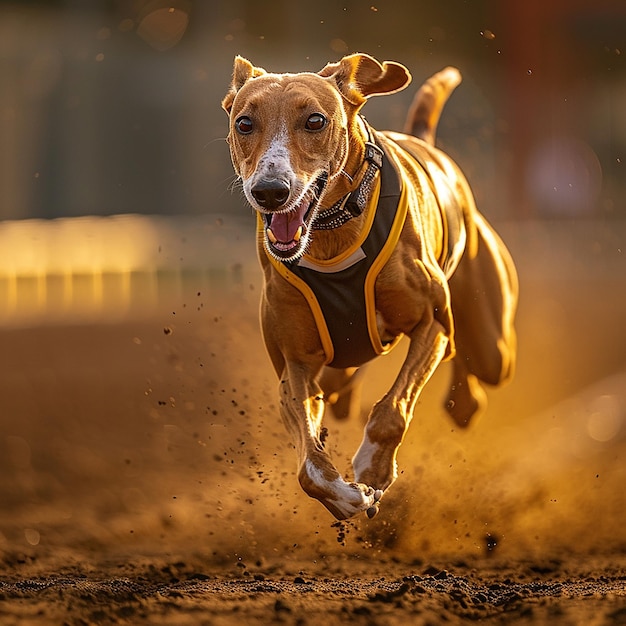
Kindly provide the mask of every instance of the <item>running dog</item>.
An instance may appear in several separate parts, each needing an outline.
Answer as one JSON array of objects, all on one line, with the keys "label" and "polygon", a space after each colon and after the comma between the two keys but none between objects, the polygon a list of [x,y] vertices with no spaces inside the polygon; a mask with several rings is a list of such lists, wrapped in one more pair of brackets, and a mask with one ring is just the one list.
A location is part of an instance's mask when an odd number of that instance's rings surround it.
[{"label": "running dog", "polygon": [[[307,494],[319,500],[338,520],[364,513],[375,516],[384,493],[397,477],[396,456],[421,391],[441,361],[452,360],[452,379],[444,407],[458,425],[464,426],[486,405],[482,384],[499,385],[510,379],[514,369],[516,338],[513,324],[517,300],[517,279],[513,262],[504,244],[476,208],[469,185],[457,165],[434,145],[436,128],[444,104],[461,79],[459,71],[449,66],[426,81],[416,94],[403,133],[374,131],[359,112],[370,96],[397,93],[411,82],[409,71],[398,62],[379,62],[366,54],[354,54],[327,65],[318,73],[269,73],[239,56],[235,58],[232,84],[221,104],[230,117],[228,141],[234,169],[242,183],[245,197],[257,214],[259,256],[265,278],[260,312],[264,343],[279,379],[280,414],[297,450],[299,483]],[[322,421],[327,403],[340,418],[356,411],[361,365],[390,351],[404,335],[409,339],[408,353],[391,389],[371,408],[361,444],[353,459],[353,479],[342,477],[325,449]]]}]

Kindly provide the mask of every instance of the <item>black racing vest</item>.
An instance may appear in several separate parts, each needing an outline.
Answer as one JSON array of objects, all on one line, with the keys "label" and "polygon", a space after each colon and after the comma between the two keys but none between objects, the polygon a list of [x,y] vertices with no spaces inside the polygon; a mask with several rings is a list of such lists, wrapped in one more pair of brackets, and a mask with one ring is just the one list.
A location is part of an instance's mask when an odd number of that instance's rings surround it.
[{"label": "black racing vest", "polygon": [[[380,185],[377,206],[373,207],[374,215],[368,234],[359,249],[355,250],[343,269],[335,270],[326,262],[322,267],[306,257],[289,263],[274,261],[284,267],[280,273],[303,292],[312,309],[327,356],[327,365],[338,368],[356,367],[390,350],[401,337],[396,338],[391,344],[383,345],[378,335],[374,297],[375,279],[393,251],[406,217],[406,201],[401,202],[402,184],[392,159],[385,153],[380,171]],[[294,280],[293,275],[301,280]]]}]

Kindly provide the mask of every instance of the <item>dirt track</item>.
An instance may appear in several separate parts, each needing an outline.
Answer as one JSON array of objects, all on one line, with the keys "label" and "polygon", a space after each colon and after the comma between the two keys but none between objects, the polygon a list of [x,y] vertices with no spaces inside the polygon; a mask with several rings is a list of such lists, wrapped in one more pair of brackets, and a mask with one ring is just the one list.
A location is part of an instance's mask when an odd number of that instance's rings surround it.
[{"label": "dirt track", "polygon": [[[466,432],[454,429],[439,406],[445,383],[445,367],[426,391],[399,457],[402,472],[375,519],[336,525],[322,507],[302,495],[294,475],[294,455],[277,418],[274,378],[263,350],[256,320],[258,282],[239,266],[217,276],[188,274],[180,285],[162,290],[158,307],[114,321],[5,327],[1,332],[0,377],[0,624],[162,623],[167,624],[293,623],[434,624],[483,620],[493,623],[626,624],[626,532],[624,528],[626,465],[624,292],[624,268],[611,260],[615,248],[598,236],[594,247],[574,234],[563,243],[561,231],[537,236],[529,247],[528,232],[507,237],[521,266],[520,360],[516,383],[490,395],[490,411]],[[346,470],[362,426],[329,422],[328,447]],[[399,352],[373,366],[366,404],[384,389],[403,353]],[[590,267],[575,264],[586,245],[602,252]]]},{"label": "dirt track", "polygon": [[322,620],[329,624],[351,623],[374,624],[454,624],[478,621],[494,623],[546,624],[624,624],[626,619],[624,563],[608,565],[602,560],[573,569],[559,562],[510,566],[493,565],[471,568],[464,564],[454,564],[447,570],[421,564],[378,563],[373,566],[352,563],[339,558],[334,559],[337,571],[311,573],[310,569],[291,571],[275,567],[247,567],[238,575],[207,571],[203,565],[154,560],[134,566],[122,565],[97,569],[76,567],[64,568],[53,576],[31,578],[3,584],[0,588],[4,601],[2,609],[3,624],[32,623],[62,624],[143,623],[180,624],[285,623],[314,624]]}]

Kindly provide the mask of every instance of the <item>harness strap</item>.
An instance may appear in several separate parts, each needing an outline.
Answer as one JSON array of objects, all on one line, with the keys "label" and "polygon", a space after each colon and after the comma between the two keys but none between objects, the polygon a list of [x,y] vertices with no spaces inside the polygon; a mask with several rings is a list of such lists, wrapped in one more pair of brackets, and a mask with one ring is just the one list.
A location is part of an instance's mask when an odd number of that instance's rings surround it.
[{"label": "harness strap", "polygon": [[374,141],[370,127],[362,117],[369,138],[365,143],[365,151],[364,162],[367,163],[367,168],[359,185],[349,194],[327,209],[319,212],[312,225],[312,230],[330,230],[340,227],[352,219],[362,214],[366,207],[371,194],[372,185],[377,173],[383,166],[383,151]]}]

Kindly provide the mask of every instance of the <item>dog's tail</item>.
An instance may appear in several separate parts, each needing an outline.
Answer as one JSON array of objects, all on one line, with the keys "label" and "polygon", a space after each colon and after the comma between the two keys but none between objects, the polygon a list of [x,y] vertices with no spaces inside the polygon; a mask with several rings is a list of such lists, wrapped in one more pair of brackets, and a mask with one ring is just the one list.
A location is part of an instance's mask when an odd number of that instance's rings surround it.
[{"label": "dog's tail", "polygon": [[451,93],[462,80],[459,70],[453,67],[449,66],[429,78],[421,87],[416,94],[408,113],[404,128],[404,132],[421,139],[434,146],[437,126],[443,108]]}]

